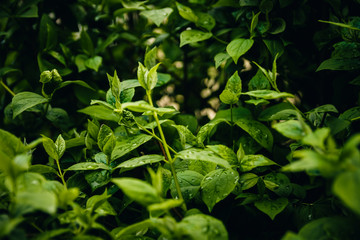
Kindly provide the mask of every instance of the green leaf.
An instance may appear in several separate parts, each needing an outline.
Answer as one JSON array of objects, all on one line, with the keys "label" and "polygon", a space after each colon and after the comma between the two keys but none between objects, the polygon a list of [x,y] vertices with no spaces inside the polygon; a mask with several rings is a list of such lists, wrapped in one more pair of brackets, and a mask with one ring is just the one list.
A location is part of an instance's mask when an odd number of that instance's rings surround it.
[{"label": "green leaf", "polygon": [[20,211],[26,211],[22,213],[24,214],[25,213],[32,212],[36,210],[39,210],[49,214],[54,214],[56,213],[57,205],[57,201],[56,197],[54,193],[43,190],[38,190],[40,191],[32,191],[34,192],[27,191],[23,191],[18,193],[15,198],[16,206],[19,210]]},{"label": "green leaf", "polygon": [[218,169],[211,172],[206,175],[203,179],[201,183],[202,198],[204,202],[207,206],[210,212],[211,212],[215,204],[227,197],[234,189],[236,185],[239,178],[238,173],[231,169]]},{"label": "green leaf", "polygon": [[259,8],[262,12],[267,14],[268,13],[273,9],[273,4],[272,0],[262,0],[259,6]]},{"label": "green leaf", "polygon": [[177,132],[178,132],[181,144],[184,149],[187,143],[193,146],[197,144],[196,138],[190,130],[185,126],[172,124],[171,126],[175,128],[176,128]]},{"label": "green leaf", "polygon": [[30,172],[38,173],[42,174],[46,173],[50,173],[57,174],[58,172],[53,168],[49,166],[40,164],[34,164],[36,165],[31,165],[29,169]]},{"label": "green leaf", "polygon": [[83,54],[79,54],[77,55],[76,55],[75,59],[75,63],[78,69],[78,72],[82,72],[82,71],[86,70],[85,61],[89,58],[85,55]]},{"label": "green leaf", "polygon": [[107,107],[103,106],[95,105],[97,106],[89,106],[85,108],[79,110],[77,111],[91,116],[95,118],[105,120],[117,122],[120,120],[120,116],[116,114],[113,110]]},{"label": "green leaf", "polygon": [[71,84],[75,84],[89,89],[95,91],[97,91],[85,82],[81,80],[67,80],[69,81],[61,82],[58,88],[62,88]]},{"label": "green leaf", "polygon": [[191,8],[188,7],[177,2],[176,1],[176,5],[179,13],[181,17],[192,22],[197,22],[198,20],[198,16],[193,12]]},{"label": "green leaf", "polygon": [[308,145],[315,147],[318,147],[324,150],[325,150],[325,141],[329,135],[330,133],[330,129],[328,128],[319,128],[314,131],[316,132],[312,132],[308,134],[302,139],[302,143]]},{"label": "green leaf", "polygon": [[239,5],[242,7],[250,6],[254,7],[259,5],[259,0],[239,0]]},{"label": "green leaf", "polygon": [[227,89],[223,90],[219,97],[222,103],[223,102],[225,104],[235,104],[237,103],[239,99],[236,94],[231,91]]},{"label": "green leaf", "polygon": [[202,12],[198,13],[197,12],[198,20],[197,19],[196,24],[197,26],[205,29],[209,31],[210,31],[214,28],[216,24],[215,20],[210,14],[206,13],[200,13]]},{"label": "green leaf", "polygon": [[179,239],[199,239],[224,240],[229,238],[225,227],[221,221],[211,216],[203,214],[197,214],[193,215],[187,216],[181,220],[181,222],[177,224],[177,231],[176,233]]},{"label": "green leaf", "polygon": [[352,121],[360,117],[360,107],[358,106],[356,107],[354,107],[347,110],[341,114],[340,113],[339,119],[344,120]]},{"label": "green leaf", "polygon": [[45,150],[49,156],[57,161],[61,158],[59,156],[58,153],[57,148],[55,144],[52,139],[49,138],[45,136],[43,136],[43,146]]},{"label": "green leaf", "polygon": [[248,104],[252,104],[256,106],[261,105],[266,105],[270,103],[269,101],[262,99],[252,99],[250,100],[249,100],[244,101]]},{"label": "green leaf", "polygon": [[52,21],[47,14],[43,14],[40,21],[39,36],[39,49],[45,51],[53,49],[57,44],[57,33],[55,29],[55,25]]},{"label": "green leaf", "polygon": [[220,118],[215,120],[215,119],[211,122],[208,123],[201,127],[196,137],[197,139],[197,143],[200,145],[204,145],[203,142],[204,144],[205,139],[209,139],[212,135],[213,129],[219,124],[223,122],[228,122],[224,119]]},{"label": "green leaf", "polygon": [[114,32],[110,34],[109,34],[105,40],[101,41],[101,42],[97,47],[95,50],[95,54],[99,54],[104,52],[108,46],[109,46],[116,40],[120,37],[120,34]]},{"label": "green leaf", "polygon": [[156,87],[158,87],[162,86],[166,84],[171,80],[172,76],[169,74],[161,73],[159,73],[157,74],[158,78]]},{"label": "green leaf", "polygon": [[28,7],[20,9],[18,13],[14,16],[16,17],[23,18],[37,18],[38,16],[38,7],[34,4],[35,5],[31,5]]},{"label": "green leaf", "polygon": [[152,90],[156,85],[158,80],[157,69],[161,63],[158,63],[158,64],[151,68],[148,73],[146,77],[146,80],[147,90]]},{"label": "green leaf", "polygon": [[66,66],[66,62],[64,57],[58,52],[51,50],[46,53],[49,54],[51,56],[64,66]]},{"label": "green leaf", "polygon": [[12,73],[16,73],[21,74],[21,70],[19,69],[8,67],[4,67],[0,68],[0,77],[3,77],[9,74],[10,76]]},{"label": "green leaf", "polygon": [[158,203],[152,204],[147,207],[149,212],[154,212],[156,211],[165,212],[169,210],[174,208],[179,207],[183,204],[183,200],[177,199],[166,199],[166,200],[160,203]]},{"label": "green leaf", "polygon": [[143,64],[139,62],[138,64],[137,75],[138,80],[140,84],[143,88],[147,90],[146,77],[148,70],[142,65]]},{"label": "green leaf", "polygon": [[248,51],[252,46],[254,42],[254,40],[250,39],[244,39],[240,38],[232,41],[227,45],[226,49],[227,53],[231,56],[235,63],[236,65],[238,60],[238,59]]},{"label": "green leaf", "polygon": [[12,100],[13,118],[14,120],[17,115],[18,115],[27,110],[37,105],[42,104],[48,102],[48,99],[45,98],[40,95],[37,94],[32,92],[22,92],[15,95]]},{"label": "green leaf", "polygon": [[149,141],[153,137],[146,134],[138,134],[140,135],[135,135],[137,136],[127,138],[121,141],[116,141],[116,144],[111,156],[111,159],[112,161],[119,158],[137,148],[141,145]]},{"label": "green leaf", "polygon": [[121,86],[120,80],[117,74],[116,70],[114,71],[114,75],[113,77],[108,74],[107,75],[108,78],[111,91],[112,94],[118,102],[120,102]]},{"label": "green leaf", "polygon": [[272,127],[286,137],[291,138],[289,139],[299,140],[303,138],[306,134],[306,133],[311,131],[310,127],[306,125],[303,125],[300,121],[296,120],[289,120],[287,121],[278,123],[273,125]]},{"label": "green leaf", "polygon": [[255,91],[251,91],[242,93],[244,95],[246,95],[259,98],[270,100],[272,99],[285,98],[292,98],[295,96],[289,93],[284,92],[280,92],[280,93],[273,90],[253,90]]},{"label": "green leaf", "polygon": [[350,240],[359,238],[359,234],[358,227],[354,220],[350,217],[344,217],[334,216],[332,217],[325,217],[311,221],[301,228],[298,235],[301,239],[299,240],[311,240],[326,239],[330,236],[334,239],[344,239]]},{"label": "green leaf", "polygon": [[353,211],[358,214],[360,214],[360,192],[359,188],[360,180],[360,170],[355,170],[357,171],[350,171],[342,173],[336,177],[334,182],[333,185],[333,191],[343,202],[343,203]]},{"label": "green leaf", "polygon": [[139,222],[135,223],[125,227],[126,228],[121,228],[121,230],[115,234],[115,239],[121,239],[130,240],[130,239],[135,237],[136,234],[141,233],[139,234],[146,232],[148,228],[153,227],[154,223],[153,225],[152,219],[146,219],[146,220]]},{"label": "green leaf", "polygon": [[267,108],[260,113],[258,117],[258,120],[263,121],[284,120],[297,119],[297,111],[288,103],[280,103],[275,105],[274,105]]},{"label": "green leaf", "polygon": [[219,53],[216,55],[215,55],[214,59],[215,63],[215,67],[217,68],[225,61],[230,58],[230,55],[227,53],[221,53],[223,52]]},{"label": "green leaf", "polygon": [[208,32],[204,32],[199,30],[186,30],[180,33],[180,47],[184,46],[184,45],[197,42],[206,40],[212,37],[212,33]]},{"label": "green leaf", "polygon": [[215,153],[227,161],[232,165],[237,165],[238,161],[237,160],[237,156],[232,149],[224,145],[207,145],[206,148],[207,149]]},{"label": "green leaf", "polygon": [[274,34],[278,34],[284,32],[286,28],[286,21],[282,18],[272,18],[270,22],[270,29],[268,31],[269,33]]},{"label": "green leaf", "polygon": [[267,214],[273,221],[275,217],[285,209],[288,204],[288,199],[286,198],[279,198],[275,200],[267,199],[255,202],[255,207],[266,214]]},{"label": "green leaf", "polygon": [[161,117],[164,114],[168,113],[172,113],[176,110],[173,108],[158,108],[151,106],[148,102],[141,100],[140,101],[132,102],[127,102],[122,104],[121,107],[124,109],[128,109],[135,112],[139,112],[144,114],[145,115],[153,115],[153,112],[157,112]]},{"label": "green leaf", "polygon": [[78,163],[73,165],[65,170],[67,171],[71,171],[88,170],[96,170],[101,169],[108,170],[112,169],[110,167],[103,163],[91,162],[81,162],[83,163]]},{"label": "green leaf", "polygon": [[9,158],[13,158],[18,154],[20,154],[27,150],[26,149],[26,148],[21,140],[11,133],[6,131],[2,129],[0,129],[0,152],[2,153]]},{"label": "green leaf", "polygon": [[220,157],[219,157],[214,153],[211,151],[193,148],[191,148],[178,152],[175,156],[176,158],[187,159],[191,159],[196,160],[209,162],[214,163],[218,165],[226,168],[230,168],[230,166],[229,162]]},{"label": "green leaf", "polygon": [[98,135],[97,142],[100,149],[102,151],[107,155],[111,155],[116,143],[115,141],[116,141],[114,134],[110,127],[106,126],[108,125],[102,124],[104,125],[101,125]]},{"label": "green leaf", "polygon": [[144,62],[144,66],[145,64],[146,69],[150,69],[154,67],[156,65],[157,51],[158,53],[157,48],[158,47],[155,47],[150,50],[149,49],[148,47],[146,50]]},{"label": "green leaf", "polygon": [[[292,191],[292,186],[289,179],[285,174],[273,172],[266,175],[265,174],[264,180],[265,186],[271,190],[271,191],[275,192],[278,196],[283,197],[288,197]],[[266,184],[270,183],[268,182],[275,183],[276,187],[270,187]]]},{"label": "green leaf", "polygon": [[198,122],[195,116],[190,114],[177,114],[173,119],[177,125],[177,126],[181,125],[187,127],[193,134],[197,132],[198,126]]},{"label": "green leaf", "polygon": [[[177,174],[178,184],[179,182],[181,192],[185,201],[188,201],[194,198],[199,191],[201,182],[203,180],[204,176],[201,174],[195,171],[189,170],[184,170],[186,171],[178,172]],[[174,180],[172,178],[171,186],[170,184],[171,196],[174,198],[178,197],[178,195]]]},{"label": "green leaf", "polygon": [[271,39],[263,39],[263,41],[265,44],[270,53],[271,53],[272,57],[275,57],[278,53],[280,57],[284,52],[284,46],[281,40]]},{"label": "green leaf", "polygon": [[253,169],[257,167],[264,166],[277,165],[279,165],[268,158],[262,155],[246,155],[241,159],[240,164],[240,170],[243,172],[251,171]]},{"label": "green leaf", "polygon": [[107,200],[107,199],[111,197],[111,195],[108,195],[107,190],[105,190],[103,194],[99,195],[94,195],[89,198],[86,203],[86,209],[90,209],[91,212],[95,212],[102,216],[109,215],[115,215],[117,214]]},{"label": "green leaf", "polygon": [[158,203],[161,201],[155,188],[150,185],[149,183],[139,180],[140,179],[130,178],[125,177],[123,178],[116,178],[112,179],[112,182],[116,184],[125,194],[133,200],[141,204],[146,206],[150,205],[154,203]]},{"label": "green leaf", "polygon": [[102,63],[102,57],[100,56],[94,56],[94,57],[86,59],[85,61],[85,65],[87,68],[95,70],[97,73],[99,69],[99,68]]},{"label": "green leaf", "polygon": [[93,56],[94,54],[94,46],[92,41],[90,37],[86,31],[84,30],[82,30],[80,34],[80,44],[83,51],[83,52],[89,56]]},{"label": "green leaf", "polygon": [[140,157],[136,157],[129,160],[127,160],[123,162],[114,168],[114,169],[121,168],[134,168],[145,165],[160,162],[166,159],[163,157],[165,156],[153,154],[148,154],[150,155],[145,155]]},{"label": "green leaf", "polygon": [[239,176],[239,182],[241,186],[241,190],[243,191],[251,188],[257,184],[259,178],[256,174],[252,173],[246,173]]},{"label": "green leaf", "polygon": [[262,69],[258,69],[254,77],[253,76],[248,84],[248,88],[250,91],[255,90],[257,90],[270,89],[271,87],[269,80],[267,78],[261,70]]},{"label": "green leaf", "polygon": [[337,164],[324,158],[323,156],[316,152],[308,149],[298,150],[293,153],[293,158],[299,158],[299,160],[294,161],[287,165],[282,168],[283,171],[292,171],[290,172],[307,171],[311,175],[321,175],[325,177],[331,177],[335,175],[339,170]]},{"label": "green leaf", "polygon": [[316,71],[327,70],[350,70],[359,69],[360,67],[360,58],[331,58],[322,62],[318,68],[317,67]]},{"label": "green leaf", "polygon": [[255,32],[254,32],[258,23],[258,19],[261,12],[256,13],[258,14],[253,15],[251,22],[250,29],[250,34],[251,38],[255,36]]},{"label": "green leaf", "polygon": [[226,84],[225,89],[226,89],[236,94],[237,97],[240,96],[242,89],[242,83],[240,78],[238,74],[238,71],[235,71],[235,72],[228,80]]},{"label": "green leaf", "polygon": [[[244,107],[239,107],[235,108],[232,108],[232,112],[231,109],[221,110],[220,110],[217,112],[215,117],[210,123],[218,121],[228,121],[230,122],[231,120],[235,121],[243,118],[252,119],[252,114],[249,109],[248,109]],[[232,119],[231,117],[232,114]]]},{"label": "green leaf", "polygon": [[64,153],[66,148],[66,144],[64,139],[63,138],[61,134],[57,137],[57,140],[55,142],[55,147],[59,160],[63,155]]},{"label": "green leaf", "polygon": [[237,125],[245,131],[257,142],[263,147],[270,151],[272,150],[273,142],[273,136],[271,132],[266,126],[259,122],[254,120],[247,119],[243,118],[245,119],[239,119],[234,123]]},{"label": "green leaf", "polygon": [[110,171],[108,170],[97,169],[99,170],[89,171],[85,171],[84,173],[86,182],[90,185],[92,191],[98,190],[97,189],[107,185],[111,180]]},{"label": "green leaf", "polygon": [[142,12],[139,14],[144,16],[153,22],[159,27],[164,20],[169,17],[169,16],[173,11],[173,9],[171,8],[161,8],[163,9],[158,9],[142,11]]}]

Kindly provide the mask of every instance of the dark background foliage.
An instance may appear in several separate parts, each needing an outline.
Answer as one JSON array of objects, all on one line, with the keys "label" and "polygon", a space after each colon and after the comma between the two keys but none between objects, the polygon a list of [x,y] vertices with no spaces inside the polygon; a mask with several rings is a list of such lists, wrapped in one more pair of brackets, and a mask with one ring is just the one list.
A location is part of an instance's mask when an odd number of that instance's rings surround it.
[{"label": "dark background foliage", "polygon": [[[291,101],[308,117],[307,122],[312,128],[329,127],[337,144],[342,145],[351,136],[359,131],[359,86],[360,54],[359,31],[324,22],[342,23],[355,28],[360,28],[359,11],[360,0],[239,0],[190,0],[184,1],[164,0],[135,1],[113,0],[3,0],[0,5],[0,127],[29,142],[36,139],[42,134],[54,140],[60,133],[69,139],[83,133],[88,123],[88,116],[77,111],[89,106],[91,99],[105,100],[109,84],[106,74],[113,75],[115,69],[121,80],[137,79],[138,62],[144,62],[144,53],[156,46],[158,50],[157,58],[161,62],[158,71],[164,74],[162,86],[153,90],[153,99],[160,99],[156,105],[175,105],[184,116],[196,116],[193,133],[212,119],[217,111],[228,109],[228,105],[220,102],[219,96],[229,79],[237,70],[242,81],[242,88],[250,90],[271,88],[269,83],[262,85],[264,76],[256,75],[258,68],[255,63],[270,70],[277,55],[278,85],[282,92],[290,92],[295,96]],[[316,218],[338,215],[353,215],[340,207],[339,200],[329,196],[331,183],[323,179],[309,178],[306,173],[295,174],[290,173],[289,177],[293,183],[303,186],[307,190],[306,202],[317,202],[308,206],[298,203],[299,195],[292,193],[293,201],[275,221],[270,220],[265,214],[261,215],[254,207],[240,205],[235,196],[230,196],[216,206],[211,214],[224,222],[232,239],[279,239],[289,230],[296,232],[307,223]],[[43,84],[39,81],[41,72],[56,69],[64,81],[81,80],[87,84],[74,84],[58,89],[49,97],[51,104],[37,105],[13,118],[12,95],[24,92],[43,93]],[[228,54],[226,49],[229,43],[238,38],[253,39],[254,45],[242,55],[236,64]],[[287,164],[287,157],[290,152],[289,145],[281,135],[273,131],[276,144],[271,157],[283,165]],[[211,33],[211,37],[182,44],[180,34],[190,29]],[[143,11],[170,8],[173,12],[158,25],[144,15]],[[212,142],[229,146],[233,144],[229,136],[230,127],[220,125]],[[75,147],[64,155],[63,168],[68,167],[82,157],[81,149]],[[264,109],[279,103],[275,102],[265,106],[246,104],[242,99],[236,105],[249,109],[256,119]],[[126,223],[133,223],[144,218],[144,212],[137,212],[127,209],[124,213]],[[191,14],[184,17],[180,6],[186,6],[199,16],[210,16],[206,23],[191,20]],[[43,149],[34,152],[34,163],[44,164],[47,155]],[[67,184],[79,187],[78,181],[87,185],[84,175],[74,174]],[[335,110],[313,114],[309,111],[326,104],[334,105]],[[176,130],[165,127],[165,133],[170,143],[176,143]],[[338,116],[350,108],[354,108],[351,124]],[[134,99],[146,99],[144,90],[137,89]],[[158,152],[157,145],[149,144],[141,147],[151,152]],[[112,215],[102,219],[102,223],[112,229]],[[188,204],[207,212],[207,206],[192,202]],[[258,183],[257,189],[249,192],[265,191],[264,183]],[[240,139],[244,131],[238,128],[233,134]],[[258,12],[258,22],[252,30],[252,21]],[[93,189],[84,187],[81,191],[91,195]],[[216,60],[220,53],[228,55],[222,61]],[[139,170],[130,176],[143,176],[143,171]],[[259,153],[265,155],[269,153],[260,147]],[[119,200],[108,200],[115,206]],[[107,122],[113,130],[117,125]],[[95,233],[103,237],[106,233]],[[244,224],[246,228],[238,228]]]}]

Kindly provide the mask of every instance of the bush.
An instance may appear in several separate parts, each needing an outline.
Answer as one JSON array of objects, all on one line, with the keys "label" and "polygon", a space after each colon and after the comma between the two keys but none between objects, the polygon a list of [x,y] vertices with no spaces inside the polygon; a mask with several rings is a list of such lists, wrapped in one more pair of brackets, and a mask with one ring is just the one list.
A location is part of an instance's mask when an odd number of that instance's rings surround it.
[{"label": "bush", "polygon": [[210,0],[86,1],[6,0],[0,7],[0,106],[1,110],[0,149],[0,237],[7,239],[304,239],[359,239],[360,190],[359,116],[360,22],[358,0],[317,1],[269,0]]}]

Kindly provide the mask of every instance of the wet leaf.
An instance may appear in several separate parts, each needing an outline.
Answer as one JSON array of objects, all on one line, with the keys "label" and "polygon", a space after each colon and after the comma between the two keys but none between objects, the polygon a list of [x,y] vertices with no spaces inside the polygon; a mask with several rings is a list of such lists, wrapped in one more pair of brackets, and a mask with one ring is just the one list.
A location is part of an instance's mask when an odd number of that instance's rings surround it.
[{"label": "wet leaf", "polygon": [[183,31],[180,35],[180,47],[184,46],[184,45],[197,42],[206,40],[212,37],[212,33],[208,32],[204,32],[199,30],[185,30],[187,31]]},{"label": "wet leaf", "polygon": [[255,202],[255,207],[266,214],[267,214],[273,221],[275,217],[285,209],[288,204],[288,199],[286,198],[279,198],[275,200],[267,199]]},{"label": "wet leaf", "polygon": [[211,212],[215,204],[227,197],[234,189],[237,183],[239,176],[237,172],[231,169],[218,169],[211,172],[206,175],[203,179],[201,183],[201,188],[202,198],[204,202],[207,206],[210,212]]},{"label": "wet leaf", "polygon": [[125,178],[116,178],[112,179],[112,182],[116,184],[125,194],[133,200],[141,204],[146,206],[150,205],[154,203],[158,203],[160,202],[160,198],[155,188],[153,187],[148,183],[139,179],[131,178],[123,177]]}]

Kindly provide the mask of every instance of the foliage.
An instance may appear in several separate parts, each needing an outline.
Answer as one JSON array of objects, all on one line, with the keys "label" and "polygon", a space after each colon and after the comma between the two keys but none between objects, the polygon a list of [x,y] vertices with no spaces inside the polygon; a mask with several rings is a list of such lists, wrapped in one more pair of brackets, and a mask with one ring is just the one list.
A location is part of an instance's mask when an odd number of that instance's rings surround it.
[{"label": "foliage", "polygon": [[268,0],[191,0],[185,1],[163,0],[132,1],[124,0],[59,1],[35,0],[17,1],[5,0],[0,7],[0,116],[0,237],[6,239],[289,239],[360,239],[358,227],[360,212],[360,145],[359,124],[360,17],[357,12],[360,2],[356,0],[316,1]]}]

